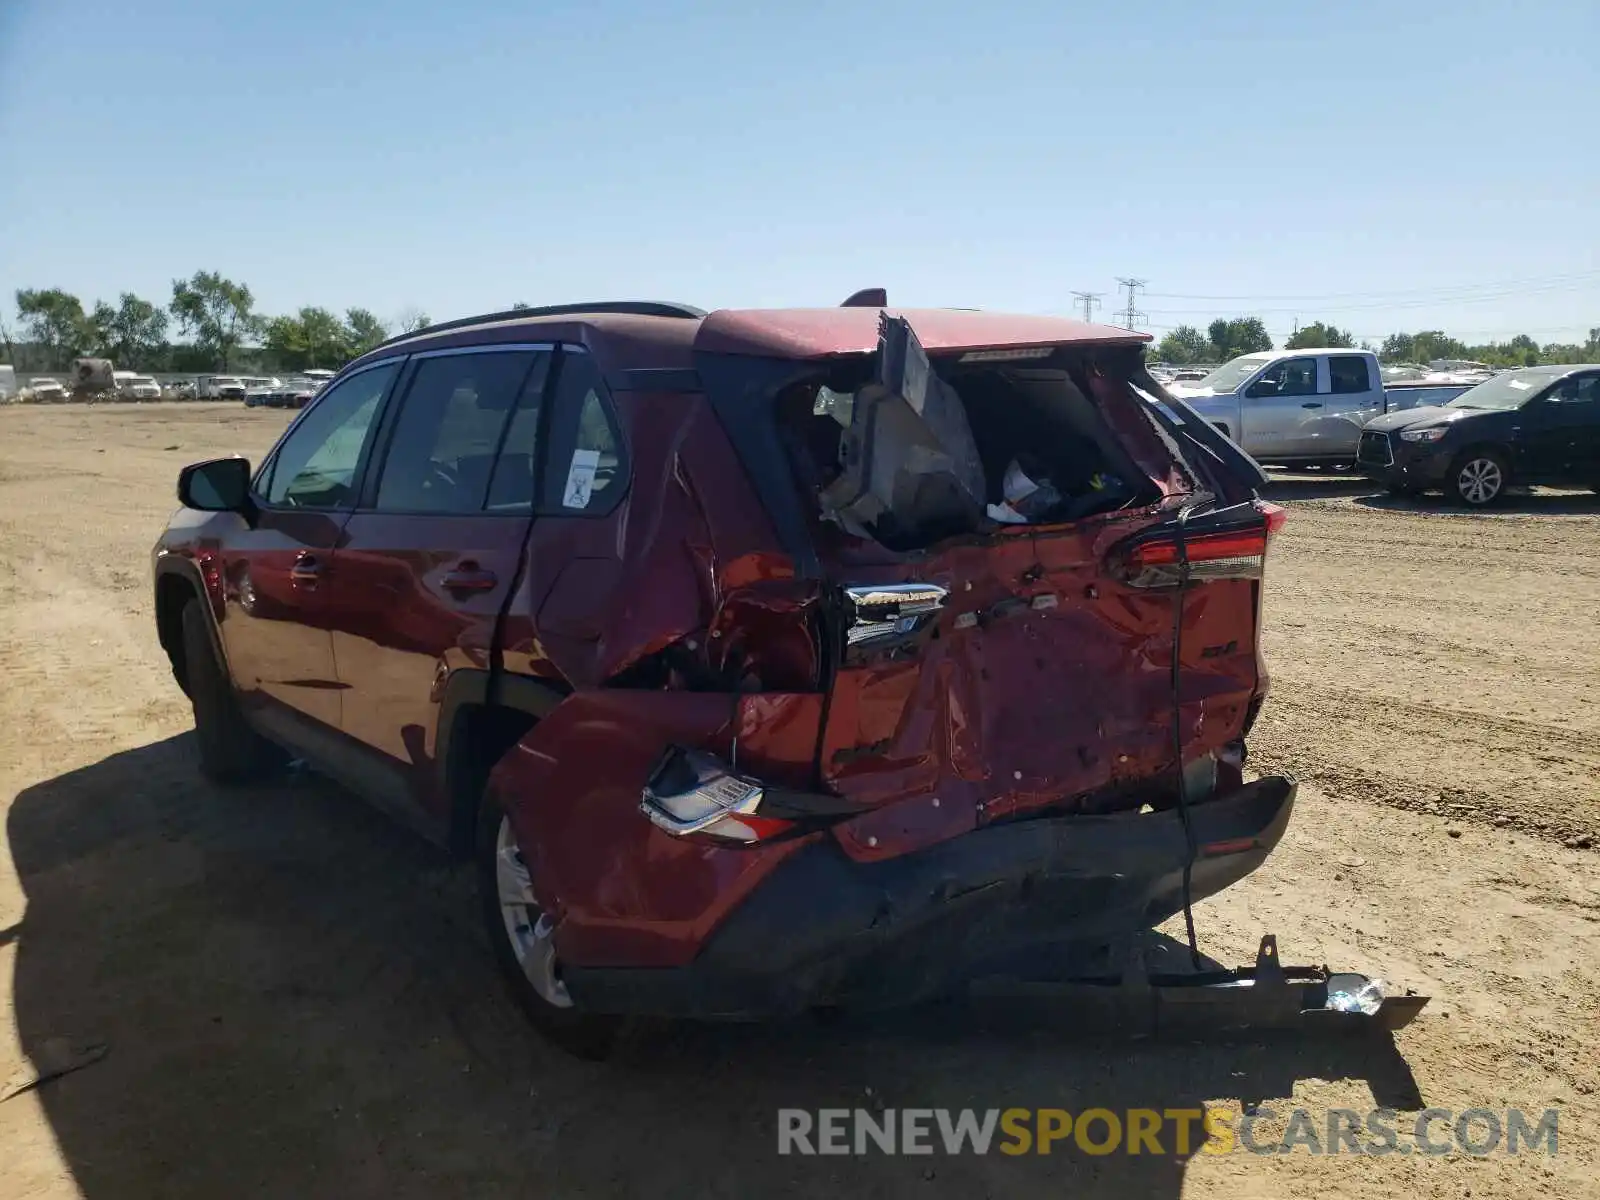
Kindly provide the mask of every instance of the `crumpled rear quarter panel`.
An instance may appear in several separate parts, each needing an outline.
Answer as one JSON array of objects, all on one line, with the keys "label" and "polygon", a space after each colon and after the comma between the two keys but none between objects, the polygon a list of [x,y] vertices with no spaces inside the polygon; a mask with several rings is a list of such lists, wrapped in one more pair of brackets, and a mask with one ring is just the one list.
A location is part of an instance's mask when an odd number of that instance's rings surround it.
[{"label": "crumpled rear quarter panel", "polygon": [[669,966],[689,961],[710,931],[781,861],[810,839],[802,838],[750,848],[718,846],[670,836],[655,827],[640,810],[642,790],[667,743],[681,743],[730,755],[733,731],[739,730],[738,767],[768,780],[802,779],[811,761],[821,697],[812,693],[742,695],[597,689],[572,695],[534,728],[496,767],[489,784],[508,811],[526,853],[539,905],[557,916],[557,949],[562,960],[577,965]]}]

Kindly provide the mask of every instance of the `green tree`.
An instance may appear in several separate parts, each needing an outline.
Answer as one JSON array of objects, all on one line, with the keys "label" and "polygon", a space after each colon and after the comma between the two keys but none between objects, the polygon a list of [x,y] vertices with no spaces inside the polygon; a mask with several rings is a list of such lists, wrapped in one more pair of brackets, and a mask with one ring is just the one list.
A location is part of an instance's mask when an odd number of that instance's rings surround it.
[{"label": "green tree", "polygon": [[1417,358],[1414,339],[1411,334],[1395,333],[1385,338],[1378,353],[1381,360],[1385,362],[1415,362]]},{"label": "green tree", "polygon": [[89,319],[96,353],[111,359],[117,366],[129,369],[157,369],[166,360],[168,313],[152,303],[125,291],[115,307],[104,301],[97,302]]},{"label": "green tree", "polygon": [[1208,327],[1209,338],[1215,358],[1225,361],[1242,354],[1264,351],[1273,349],[1273,343],[1261,320],[1255,316],[1214,320]]},{"label": "green tree", "polygon": [[1467,347],[1458,340],[1447,335],[1441,331],[1431,330],[1418,332],[1412,336],[1416,362],[1427,363],[1438,359],[1451,358],[1468,358]]},{"label": "green tree", "polygon": [[346,343],[351,357],[357,357],[381,343],[389,336],[387,326],[368,310],[360,308],[349,308],[346,313],[345,321]]},{"label": "green tree", "polygon": [[57,371],[65,369],[72,359],[83,354],[92,341],[92,330],[80,299],[61,289],[19,289],[15,294],[18,313],[27,338],[43,348],[47,361],[47,370]]},{"label": "green tree", "polygon": [[411,307],[401,311],[396,320],[397,333],[408,334],[417,332],[427,327],[431,322],[429,316],[419,308]]},{"label": "green tree", "polygon": [[254,312],[254,297],[247,286],[230,281],[216,272],[197,271],[189,280],[174,280],[170,310],[183,329],[218,370],[226,371],[235,352],[245,340],[260,333],[266,322]]},{"label": "green tree", "polygon": [[1302,327],[1285,342],[1284,349],[1319,348],[1349,348],[1354,346],[1354,338],[1351,332],[1319,321]]},{"label": "green tree", "polygon": [[1187,325],[1180,325],[1165,336],[1157,346],[1155,354],[1158,361],[1180,365],[1205,361],[1212,351],[1210,342],[1197,328]]},{"label": "green tree", "polygon": [[337,368],[353,357],[350,347],[349,332],[337,316],[327,309],[307,305],[295,314],[275,317],[266,324],[265,347],[280,367],[290,370],[302,370],[308,368]]},{"label": "green tree", "polygon": [[426,328],[432,323],[427,313],[414,307],[402,311],[396,321],[398,332],[406,334],[415,333]]}]

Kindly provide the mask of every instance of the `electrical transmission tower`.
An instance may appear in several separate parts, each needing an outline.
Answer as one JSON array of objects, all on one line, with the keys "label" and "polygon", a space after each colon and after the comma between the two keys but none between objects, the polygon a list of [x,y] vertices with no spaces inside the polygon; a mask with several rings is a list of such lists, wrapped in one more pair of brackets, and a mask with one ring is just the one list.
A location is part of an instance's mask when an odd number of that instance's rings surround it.
[{"label": "electrical transmission tower", "polygon": [[1126,309],[1123,313],[1125,328],[1132,329],[1137,328],[1138,324],[1147,318],[1147,314],[1139,310],[1136,306],[1136,290],[1144,287],[1148,284],[1146,279],[1118,277],[1118,284],[1127,289]]},{"label": "electrical transmission tower", "polygon": [[1102,294],[1075,290],[1072,294],[1080,304],[1084,322],[1092,322],[1093,318],[1092,314],[1094,308],[1100,306]]}]

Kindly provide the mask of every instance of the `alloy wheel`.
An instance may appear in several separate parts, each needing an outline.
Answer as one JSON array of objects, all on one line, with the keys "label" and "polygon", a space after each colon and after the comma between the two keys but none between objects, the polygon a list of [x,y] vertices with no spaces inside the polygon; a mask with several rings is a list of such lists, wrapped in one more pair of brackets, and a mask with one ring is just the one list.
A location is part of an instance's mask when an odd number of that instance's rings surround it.
[{"label": "alloy wheel", "polygon": [[565,985],[559,977],[553,942],[554,923],[540,909],[533,895],[529,871],[517,843],[509,818],[502,816],[497,830],[495,853],[497,895],[508,942],[525,977],[542,1000],[557,1008],[571,1008],[573,1003]]},{"label": "alloy wheel", "polygon": [[1477,505],[1487,504],[1498,496],[1504,486],[1504,477],[1500,465],[1491,458],[1481,457],[1468,460],[1458,472],[1457,487],[1461,496],[1470,503]]}]

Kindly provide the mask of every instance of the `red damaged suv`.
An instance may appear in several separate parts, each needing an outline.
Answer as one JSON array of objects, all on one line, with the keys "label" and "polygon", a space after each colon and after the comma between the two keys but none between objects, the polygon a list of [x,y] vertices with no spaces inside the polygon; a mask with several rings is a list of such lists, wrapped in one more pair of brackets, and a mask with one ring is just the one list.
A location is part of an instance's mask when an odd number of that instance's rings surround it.
[{"label": "red damaged suv", "polygon": [[1142,334],[1063,319],[972,311],[886,309],[882,293],[860,293],[838,309],[718,310],[626,301],[523,310],[446,323],[386,343],[350,365],[301,412],[259,467],[228,457],[184,469],[177,512],[153,552],[159,637],[193,706],[202,770],[217,781],[247,780],[296,755],[480,864],[487,928],[516,995],[542,1031],[577,1052],[601,1054],[628,1015],[743,1018],[918,1001],[995,972],[1077,963],[1254,870],[1285,829],[1296,788],[1282,776],[1243,782],[1244,744],[1269,682],[1259,652],[1263,558],[1283,512],[1258,500],[1259,468],[1145,372]]}]

